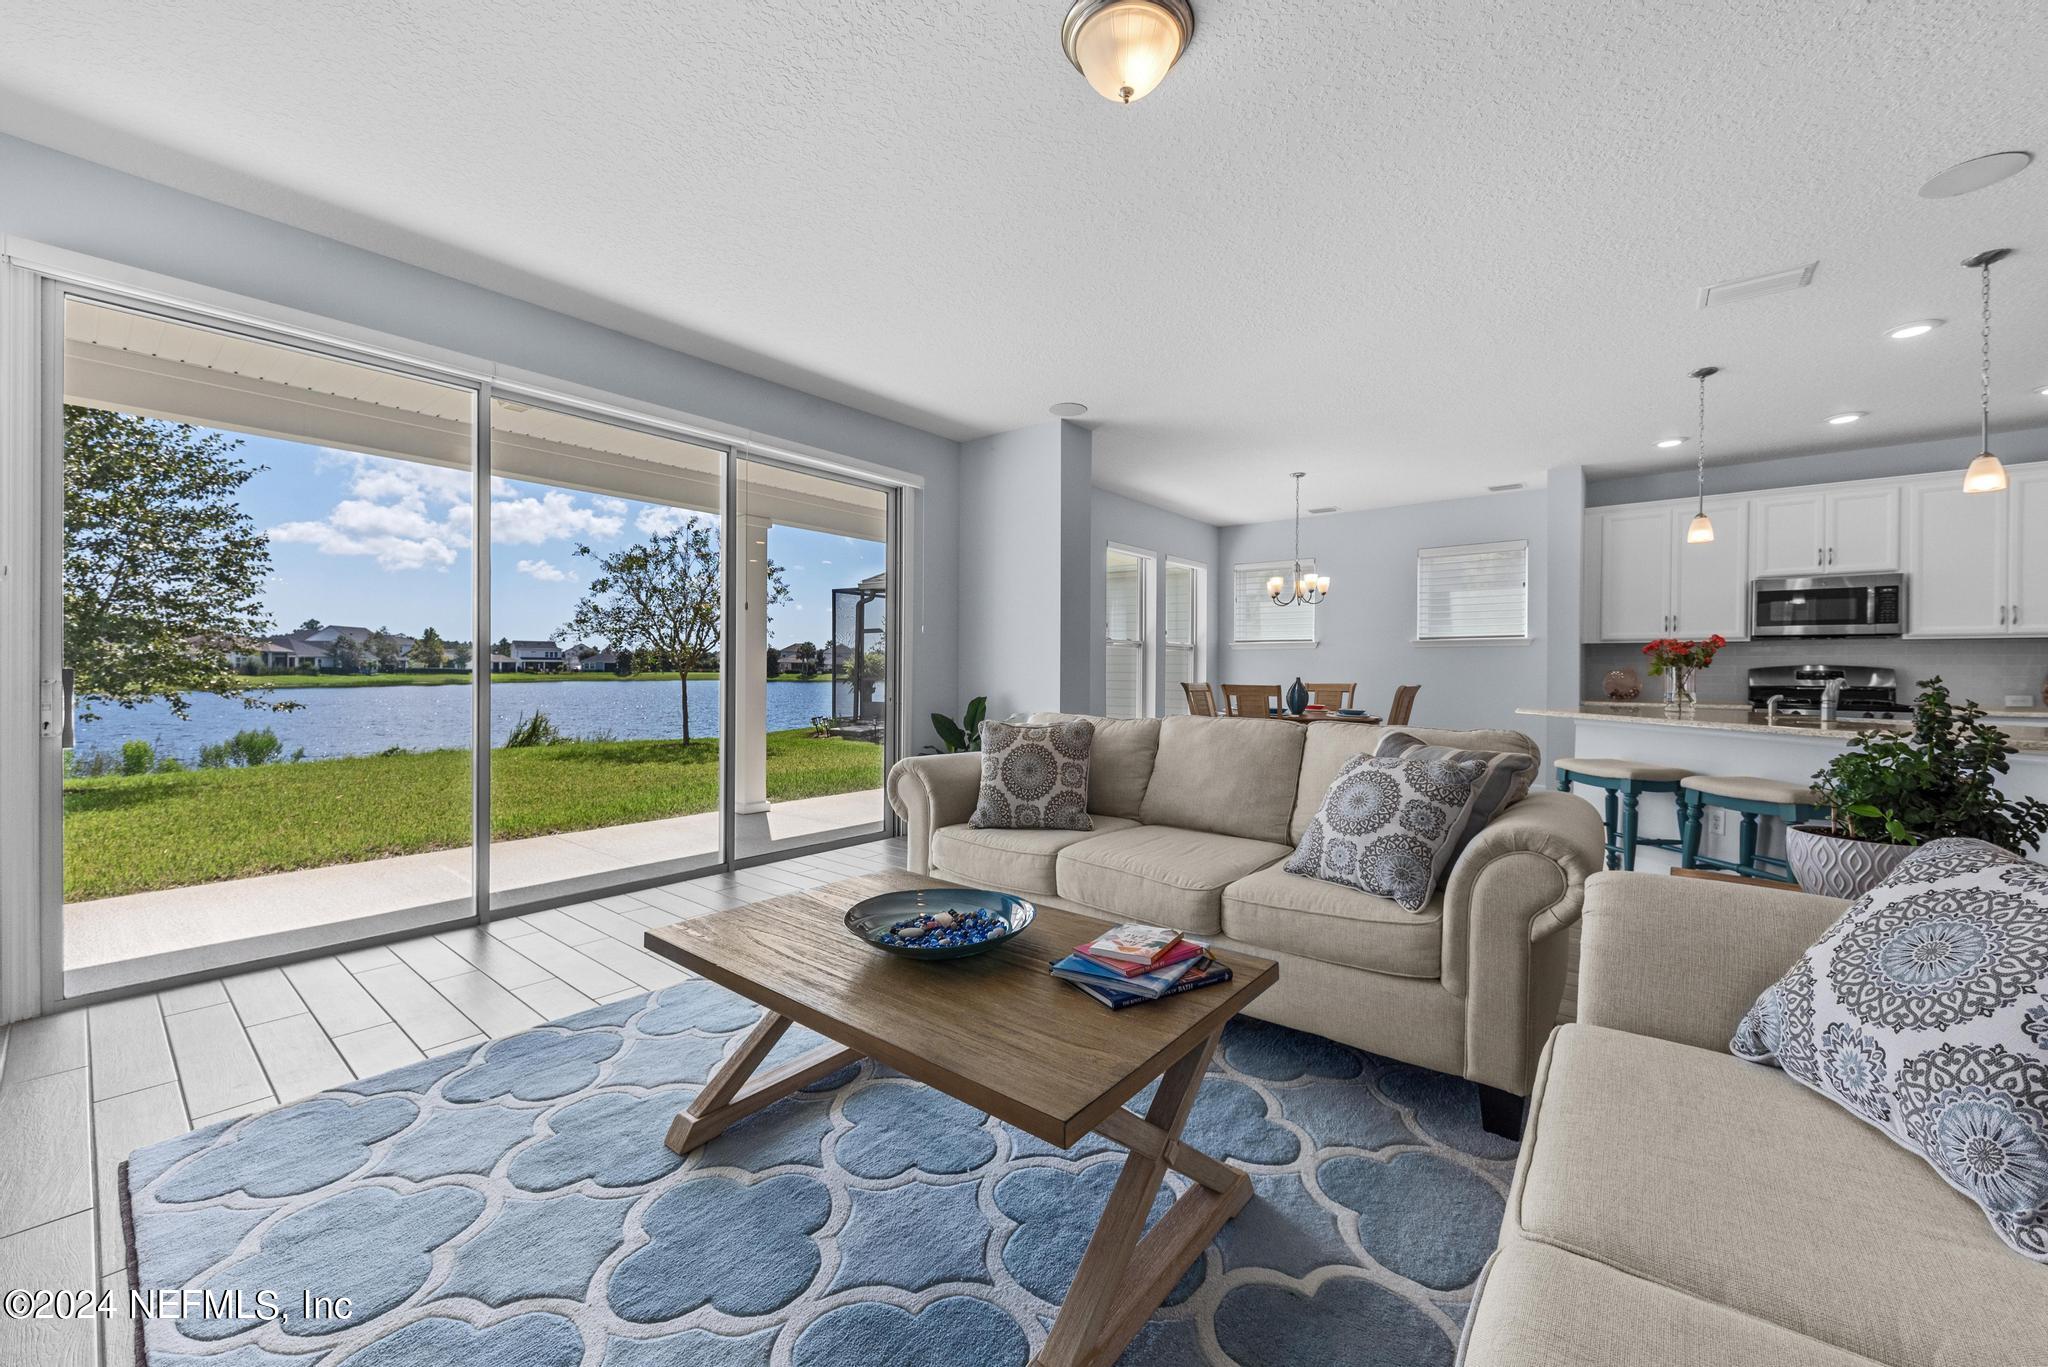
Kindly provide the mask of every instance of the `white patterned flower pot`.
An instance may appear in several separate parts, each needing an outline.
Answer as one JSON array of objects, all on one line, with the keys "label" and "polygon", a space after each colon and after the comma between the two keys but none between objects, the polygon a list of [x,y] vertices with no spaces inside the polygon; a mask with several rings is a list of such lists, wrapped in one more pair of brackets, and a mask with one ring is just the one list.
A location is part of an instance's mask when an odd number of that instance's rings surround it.
[{"label": "white patterned flower pot", "polygon": [[1845,838],[1832,834],[1825,828],[1795,824],[1787,829],[1787,859],[1802,891],[1821,895],[1852,900],[1861,896],[1886,878],[1915,846]]}]

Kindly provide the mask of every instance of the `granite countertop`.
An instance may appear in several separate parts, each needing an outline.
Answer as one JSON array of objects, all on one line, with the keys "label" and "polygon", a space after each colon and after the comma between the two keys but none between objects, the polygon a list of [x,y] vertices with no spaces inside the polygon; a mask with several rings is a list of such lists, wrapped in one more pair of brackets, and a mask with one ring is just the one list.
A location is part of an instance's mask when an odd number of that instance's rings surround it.
[{"label": "granite countertop", "polygon": [[[1846,742],[1857,734],[1872,731],[1909,731],[1909,723],[1858,719],[1824,722],[1811,718],[1781,718],[1773,724],[1754,719],[1748,706],[1732,704],[1699,704],[1691,717],[1668,716],[1660,703],[1587,702],[1575,709],[1518,708],[1516,715],[1757,734],[1777,734],[1801,739]],[[2001,725],[2017,753],[2048,756],[2048,726]]]}]

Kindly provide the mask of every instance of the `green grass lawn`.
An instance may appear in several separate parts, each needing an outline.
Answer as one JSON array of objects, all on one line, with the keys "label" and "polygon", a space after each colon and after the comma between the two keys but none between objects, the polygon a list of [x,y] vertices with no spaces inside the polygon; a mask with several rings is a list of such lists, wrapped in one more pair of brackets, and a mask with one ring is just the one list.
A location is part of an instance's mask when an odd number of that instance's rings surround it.
[{"label": "green grass lawn", "polygon": [[[469,751],[445,750],[143,776],[70,780],[64,784],[64,869],[67,902],[461,846],[469,843]],[[715,740],[582,742],[493,751],[492,831],[500,839],[597,828],[714,810],[717,796],[719,747]],[[881,747],[793,730],[768,735],[767,772],[770,799],[789,800],[881,787]]]},{"label": "green grass lawn", "polygon": [[[283,689],[380,687],[385,686],[467,686],[472,681],[469,673],[438,673],[396,672],[361,674],[305,674],[297,673],[263,674],[244,676],[252,686]],[[680,676],[674,671],[647,671],[621,677],[610,672],[577,672],[551,673],[499,673],[491,675],[494,686],[508,684],[629,681],[638,682],[676,682]],[[781,674],[769,676],[769,682],[831,682],[829,673],[813,675]],[[691,672],[691,681],[716,681],[720,676],[716,672]]]}]

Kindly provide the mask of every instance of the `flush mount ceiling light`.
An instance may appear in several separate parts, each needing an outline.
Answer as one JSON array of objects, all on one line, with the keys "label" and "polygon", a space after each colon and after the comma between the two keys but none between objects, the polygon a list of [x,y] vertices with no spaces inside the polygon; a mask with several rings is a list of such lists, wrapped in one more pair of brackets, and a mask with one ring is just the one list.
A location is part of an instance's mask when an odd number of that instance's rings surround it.
[{"label": "flush mount ceiling light", "polygon": [[1160,84],[1188,45],[1194,31],[1194,17],[1189,0],[1077,0],[1062,25],[1062,45],[1071,62],[1096,91],[1108,99],[1127,105],[1150,93]]},{"label": "flush mount ceiling light", "polygon": [[1936,175],[1922,186],[1918,194],[1925,198],[1952,197],[1982,189],[2018,173],[2031,165],[2032,154],[2022,151],[2007,151],[1979,157],[1960,163]]},{"label": "flush mount ceiling light", "polygon": [[1052,415],[1063,418],[1075,418],[1085,415],[1089,410],[1087,405],[1077,402],[1068,401],[1052,404],[1048,410]]},{"label": "flush mount ceiling light", "polygon": [[1718,372],[1718,367],[1708,366],[1693,372],[1691,377],[1699,382],[1697,441],[1698,461],[1697,467],[1698,501],[1696,514],[1689,524],[1686,536],[1687,544],[1701,544],[1714,542],[1715,536],[1713,525],[1704,508],[1704,472],[1706,453],[1706,380]]},{"label": "flush mount ceiling light", "polygon": [[1888,330],[1885,335],[1892,340],[1906,340],[1923,336],[1944,324],[1945,320],[1939,319],[1923,319],[1906,324]]},{"label": "flush mount ceiling light", "polygon": [[1973,459],[1966,472],[1963,487],[1966,493],[2004,492],[2008,486],[2007,473],[2000,460],[1989,448],[1989,410],[1991,347],[1991,266],[2011,254],[2011,249],[1992,249],[1962,262],[1964,267],[1981,271],[1980,453]]},{"label": "flush mount ceiling light", "polygon": [[1826,421],[1829,425],[1847,425],[1858,421],[1867,416],[1867,412],[1855,411],[1857,412],[1845,412],[1830,416]]},{"label": "flush mount ceiling light", "polygon": [[1292,477],[1295,482],[1294,552],[1291,590],[1287,580],[1277,576],[1268,580],[1267,587],[1270,601],[1277,606],[1284,607],[1298,604],[1315,605],[1327,598],[1331,581],[1327,575],[1303,575],[1300,551],[1301,484],[1306,472],[1293,472]]},{"label": "flush mount ceiling light", "polygon": [[1678,447],[1685,443],[1683,437],[1674,437],[1658,441],[1655,445],[1660,449],[1666,449]]}]

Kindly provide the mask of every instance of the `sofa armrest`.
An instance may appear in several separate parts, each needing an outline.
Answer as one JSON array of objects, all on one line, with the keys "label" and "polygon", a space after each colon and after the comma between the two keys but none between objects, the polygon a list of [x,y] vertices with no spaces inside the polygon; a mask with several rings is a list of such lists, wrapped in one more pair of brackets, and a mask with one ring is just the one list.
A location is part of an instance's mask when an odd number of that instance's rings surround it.
[{"label": "sofa armrest", "polygon": [[912,873],[930,874],[929,846],[932,833],[945,826],[958,824],[969,819],[978,801],[982,755],[970,752],[907,757],[897,762],[888,773],[886,792],[893,811],[906,822],[907,866]]},{"label": "sofa armrest", "polygon": [[1778,888],[1637,873],[1602,873],[1588,887],[1581,947],[1578,1017],[1583,1022],[1724,1052],[1741,1017],[1844,910],[1846,902]]},{"label": "sofa armrest", "polygon": [[1466,1077],[1519,1094],[1527,1094],[1541,1046],[1556,1019],[1565,977],[1568,928],[1580,915],[1586,881],[1601,867],[1604,829],[1593,806],[1570,794],[1537,790],[1501,814],[1461,853],[1447,880],[1443,903],[1442,983],[1446,990],[1466,1000]]}]

